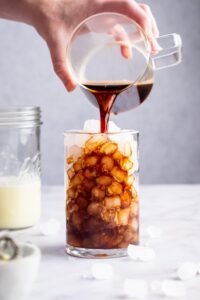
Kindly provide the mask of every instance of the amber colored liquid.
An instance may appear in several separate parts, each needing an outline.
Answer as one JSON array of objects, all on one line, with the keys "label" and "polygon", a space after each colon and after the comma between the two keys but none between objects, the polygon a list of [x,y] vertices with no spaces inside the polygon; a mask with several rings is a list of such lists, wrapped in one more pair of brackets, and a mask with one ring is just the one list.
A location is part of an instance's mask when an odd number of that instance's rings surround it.
[{"label": "amber colored liquid", "polygon": [[108,124],[111,110],[114,103],[118,95],[122,92],[130,87],[135,88],[136,92],[134,94],[137,99],[141,103],[144,101],[149,94],[153,85],[153,83],[142,83],[135,85],[134,86],[131,82],[125,81],[126,82],[121,81],[123,82],[116,82],[112,83],[108,82],[104,83],[98,82],[100,83],[90,83],[90,82],[82,84],[84,88],[94,95],[97,101],[99,107],[100,113],[101,128],[101,132],[103,133],[107,132],[108,128]]}]

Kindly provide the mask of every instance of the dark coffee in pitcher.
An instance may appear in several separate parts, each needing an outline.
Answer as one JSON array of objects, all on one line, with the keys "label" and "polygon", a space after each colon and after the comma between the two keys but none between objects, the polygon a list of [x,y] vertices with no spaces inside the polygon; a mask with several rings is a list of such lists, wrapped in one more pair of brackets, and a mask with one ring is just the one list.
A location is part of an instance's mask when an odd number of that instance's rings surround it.
[{"label": "dark coffee in pitcher", "polygon": [[[149,81],[141,82],[134,84],[128,81],[112,82],[87,82],[82,85],[83,89],[86,94],[88,98],[94,105],[99,107],[100,114],[101,128],[101,132],[103,133],[107,132],[108,128],[108,123],[111,111],[115,114],[124,111],[134,108],[143,102],[148,96],[152,88],[153,84],[153,80]],[[120,94],[124,96],[120,100]]]}]

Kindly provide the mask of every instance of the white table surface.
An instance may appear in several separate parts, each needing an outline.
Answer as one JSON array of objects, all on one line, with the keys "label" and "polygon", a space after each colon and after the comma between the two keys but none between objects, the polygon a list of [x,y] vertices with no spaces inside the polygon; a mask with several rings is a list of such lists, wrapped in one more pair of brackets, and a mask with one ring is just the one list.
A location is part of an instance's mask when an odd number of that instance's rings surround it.
[{"label": "white table surface", "polygon": [[[92,263],[97,261],[72,257],[65,255],[65,243],[64,192],[63,187],[55,186],[44,188],[42,201],[43,205],[43,211],[41,221],[45,221],[52,217],[58,219],[62,224],[62,228],[56,236],[42,236],[37,228],[29,229],[14,233],[18,241],[30,241],[36,244],[41,248],[42,254],[42,258],[39,273],[29,300],[63,300],[70,299],[74,300],[123,299],[127,299],[123,294],[123,283],[125,278],[138,278],[147,280],[149,283],[153,280],[172,279],[178,265],[182,262],[189,261],[200,262],[200,185],[157,185],[153,186],[141,186],[140,191],[141,215],[141,238],[144,243],[148,238],[145,233],[145,229],[150,225],[154,225],[159,227],[164,231],[160,239],[149,240],[149,245],[156,250],[156,257],[155,261],[146,263],[133,261],[126,257],[122,258],[107,259],[101,260],[112,265],[114,269],[114,278],[110,280],[99,281],[95,280],[83,279],[82,275],[90,269]],[[187,295],[185,299],[194,300],[200,300],[200,274],[195,279],[185,282],[187,290]],[[155,299],[167,299],[150,294],[146,299],[150,300]]]}]

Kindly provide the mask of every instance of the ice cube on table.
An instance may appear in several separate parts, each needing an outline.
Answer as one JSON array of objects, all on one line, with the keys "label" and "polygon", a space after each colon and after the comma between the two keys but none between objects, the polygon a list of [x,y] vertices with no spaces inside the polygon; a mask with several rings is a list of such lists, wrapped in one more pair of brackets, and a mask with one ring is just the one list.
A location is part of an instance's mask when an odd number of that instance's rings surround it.
[{"label": "ice cube on table", "polygon": [[53,218],[52,218],[47,221],[40,224],[39,229],[42,234],[46,236],[51,236],[56,235],[59,231],[61,226],[60,222]]},{"label": "ice cube on table", "polygon": [[146,230],[149,237],[155,239],[160,238],[162,235],[162,229],[158,227],[151,225],[152,226],[148,226]]},{"label": "ice cube on table", "polygon": [[[98,120],[92,119],[88,119],[90,120],[86,120],[84,124],[83,130],[90,133],[96,133],[100,132],[100,121]],[[120,129],[113,121],[109,121],[108,126],[108,132],[119,132],[120,130]]]},{"label": "ice cube on table", "polygon": [[183,283],[179,281],[171,280],[164,280],[162,283],[162,289],[165,296],[176,298],[180,298],[185,296],[186,294],[186,289]]},{"label": "ice cube on table", "polygon": [[150,285],[151,290],[153,294],[158,295],[163,295],[162,285],[162,281],[158,281],[154,280],[156,281],[152,281]]},{"label": "ice cube on table", "polygon": [[138,279],[126,278],[124,282],[124,292],[126,296],[134,298],[142,298],[147,296],[148,292],[148,285],[146,281],[144,280]]},{"label": "ice cube on table", "polygon": [[177,273],[178,278],[182,280],[188,280],[192,279],[197,275],[198,269],[197,265],[195,263],[191,262],[186,262],[182,263],[178,268]]},{"label": "ice cube on table", "polygon": [[86,271],[82,273],[82,278],[86,280],[93,280],[94,278],[92,274],[91,269],[90,271]]},{"label": "ice cube on table", "polygon": [[107,263],[94,263],[91,268],[91,272],[94,279],[103,280],[107,280],[112,278],[113,276],[113,269],[111,265]]},{"label": "ice cube on table", "polygon": [[149,247],[137,246],[130,244],[128,247],[127,252],[130,258],[134,260],[137,260],[145,262],[149,262],[155,259],[156,255],[154,250],[153,249]]}]

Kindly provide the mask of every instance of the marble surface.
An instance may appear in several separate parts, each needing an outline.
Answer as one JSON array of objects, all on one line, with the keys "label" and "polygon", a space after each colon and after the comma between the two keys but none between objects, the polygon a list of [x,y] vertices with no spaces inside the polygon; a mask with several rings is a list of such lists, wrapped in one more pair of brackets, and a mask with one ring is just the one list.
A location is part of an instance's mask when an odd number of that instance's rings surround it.
[{"label": "marble surface", "polygon": [[[16,232],[14,234],[18,241],[30,241],[36,244],[41,248],[42,254],[42,259],[38,276],[29,300],[60,300],[69,299],[73,300],[84,299],[90,300],[107,299],[126,299],[123,293],[123,283],[125,278],[138,278],[147,280],[149,283],[153,280],[158,280],[174,278],[174,273],[178,265],[182,262],[189,261],[200,262],[200,185],[156,185],[154,186],[142,186],[140,190],[141,216],[141,238],[142,242],[148,241],[149,245],[156,251],[156,259],[152,262],[135,262],[126,257],[117,259],[105,259],[100,261],[105,261],[113,266],[114,272],[114,279],[99,281],[95,280],[83,279],[82,275],[89,270],[91,266],[96,260],[92,260],[70,257],[65,254],[64,192],[63,187],[59,186],[45,187],[43,190],[43,212],[41,221],[45,221],[52,217],[58,219],[62,224],[62,228],[56,236],[42,236],[39,232],[38,228],[34,228]],[[186,282],[187,294],[186,299],[193,300],[200,300],[200,275],[195,278]],[[163,233],[160,239],[148,240],[145,230],[150,225],[154,225],[160,227]],[[150,300],[163,299],[151,294],[146,299]]]}]

